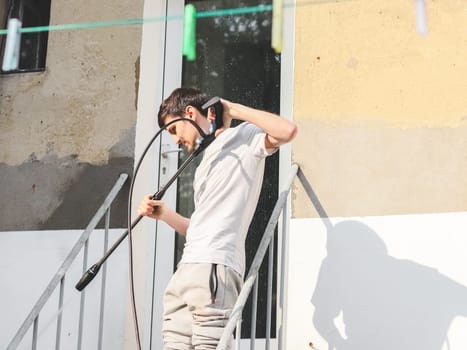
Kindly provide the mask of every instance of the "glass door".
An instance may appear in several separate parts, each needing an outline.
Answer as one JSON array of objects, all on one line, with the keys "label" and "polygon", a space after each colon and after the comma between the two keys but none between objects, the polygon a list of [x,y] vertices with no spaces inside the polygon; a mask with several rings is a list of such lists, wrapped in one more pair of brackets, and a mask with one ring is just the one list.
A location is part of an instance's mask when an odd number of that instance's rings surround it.
[{"label": "glass door", "polygon": [[[231,15],[219,15],[203,18],[198,18],[196,26],[196,36],[197,56],[194,61],[183,60],[182,85],[186,87],[196,87],[208,94],[220,96],[233,101],[279,114],[280,110],[280,76],[281,56],[275,53],[271,47],[271,31],[272,15],[270,11]],[[246,274],[253,259],[278,196],[279,174],[279,151],[272,156],[267,158],[263,186],[256,212],[247,237],[246,246]],[[191,215],[193,208],[193,198],[192,183],[196,164],[194,164],[179,178],[177,190],[177,211],[187,216]],[[208,11],[265,5],[270,5],[271,1],[248,0],[244,1],[229,0],[219,1],[210,0],[206,1],[187,1],[195,6],[198,13]],[[265,263],[260,270],[256,335],[257,339],[265,338],[267,281],[267,267]],[[249,345],[251,330],[251,306],[249,301],[244,312],[241,332],[245,345]],[[274,268],[271,338],[276,338],[276,262]],[[181,256],[185,238],[177,235],[176,242],[175,267]],[[182,153],[179,160],[180,165],[188,155]],[[277,251],[277,242],[274,250]],[[232,124],[238,124],[238,120]]]}]

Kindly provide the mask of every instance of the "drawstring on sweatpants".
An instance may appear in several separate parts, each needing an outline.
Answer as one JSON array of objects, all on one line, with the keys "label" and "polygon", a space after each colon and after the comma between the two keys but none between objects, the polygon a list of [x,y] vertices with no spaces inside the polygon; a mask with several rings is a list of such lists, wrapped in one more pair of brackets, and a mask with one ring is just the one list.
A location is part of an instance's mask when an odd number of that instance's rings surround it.
[{"label": "drawstring on sweatpants", "polygon": [[217,266],[217,264],[212,264],[211,270],[209,283],[211,295],[211,303],[214,304],[216,300],[216,296],[218,287]]}]

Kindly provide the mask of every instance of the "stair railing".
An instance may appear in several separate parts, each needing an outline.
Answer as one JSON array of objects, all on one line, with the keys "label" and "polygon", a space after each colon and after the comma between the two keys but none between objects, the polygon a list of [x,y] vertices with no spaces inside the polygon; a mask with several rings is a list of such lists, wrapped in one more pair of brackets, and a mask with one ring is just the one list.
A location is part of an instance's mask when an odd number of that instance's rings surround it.
[{"label": "stair railing", "polygon": [[[252,303],[252,317],[251,326],[250,349],[254,350],[255,346],[256,319],[258,284],[258,278],[259,270],[267,250],[269,249],[267,296],[266,331],[265,344],[266,350],[270,348],[271,309],[272,307],[273,261],[274,257],[273,250],[274,244],[272,244],[276,226],[280,216],[284,211],[293,181],[299,172],[299,168],[297,164],[293,164],[288,178],[282,190],[280,191],[278,199],[271,215],[247,276],[236,303],[233,309],[228,322],[216,350],[224,350],[228,349],[232,341],[232,335],[235,330],[235,349],[240,350],[241,332],[241,323],[243,310],[253,288]],[[281,274],[282,280],[284,276],[284,261],[282,261]],[[283,288],[283,279],[280,284]]]},{"label": "stair railing", "polygon": [[[101,206],[90,221],[85,230],[81,235],[62,264],[45,289],[20,327],[8,346],[6,350],[16,350],[31,327],[33,327],[32,336],[32,350],[37,349],[39,317],[42,309],[58,286],[59,288],[59,301],[57,317],[55,349],[59,350],[61,345],[62,321],[62,316],[66,274],[68,270],[83,248],[83,274],[87,268],[88,244],[89,237],[105,214],[105,228],[104,249],[107,249],[108,236],[110,223],[110,208],[114,200],[122,188],[128,177],[127,174],[122,173],[105,199]],[[98,346],[100,350],[102,348],[103,328],[103,310],[105,291],[106,271],[104,265],[102,273],[102,283],[100,301],[100,318],[99,323]],[[82,345],[83,322],[84,318],[85,290],[81,294],[79,317],[78,342],[77,349],[80,350]]]}]

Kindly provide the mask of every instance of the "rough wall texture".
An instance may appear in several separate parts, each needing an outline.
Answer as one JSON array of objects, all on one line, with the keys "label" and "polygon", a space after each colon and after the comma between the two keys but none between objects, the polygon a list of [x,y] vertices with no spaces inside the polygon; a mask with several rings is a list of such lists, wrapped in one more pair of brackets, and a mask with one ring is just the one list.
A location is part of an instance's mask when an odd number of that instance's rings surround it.
[{"label": "rough wall texture", "polygon": [[[300,127],[300,132],[293,146],[294,160],[299,163],[330,216],[354,216],[461,211],[467,210],[467,141],[467,104],[464,99],[467,88],[467,26],[467,4],[464,0],[441,1],[425,1],[429,35],[423,36],[416,31],[415,2],[406,0],[384,1],[349,0],[345,1],[297,1],[296,32],[294,116]],[[299,183],[295,186],[294,217],[308,217],[317,215]]]},{"label": "rough wall texture", "polygon": [[[121,172],[132,173],[134,152],[134,129],[136,120],[137,72],[141,41],[141,26],[130,26],[49,32],[46,72],[0,76],[0,194],[2,201],[0,215],[0,230],[13,230],[51,228],[80,228],[84,227],[105,197]],[[143,1],[106,1],[102,2],[82,1],[78,2],[52,1],[51,24],[77,23],[141,17]],[[124,220],[125,195],[122,196],[113,212],[112,226],[123,226]]]}]

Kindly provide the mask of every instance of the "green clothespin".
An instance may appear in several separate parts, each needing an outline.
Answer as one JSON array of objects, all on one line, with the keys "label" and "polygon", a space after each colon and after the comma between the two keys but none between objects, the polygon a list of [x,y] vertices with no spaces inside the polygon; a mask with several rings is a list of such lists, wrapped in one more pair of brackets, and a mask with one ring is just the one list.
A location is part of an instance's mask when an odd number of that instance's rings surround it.
[{"label": "green clothespin", "polygon": [[196,58],[196,10],[195,6],[191,4],[187,4],[185,7],[184,18],[183,44],[182,54],[186,57],[188,61],[194,61]]},{"label": "green clothespin", "polygon": [[3,71],[10,71],[18,69],[19,61],[19,56],[21,36],[21,30],[22,24],[20,20],[15,18],[8,19],[7,31],[7,35],[4,53],[2,68]]}]

